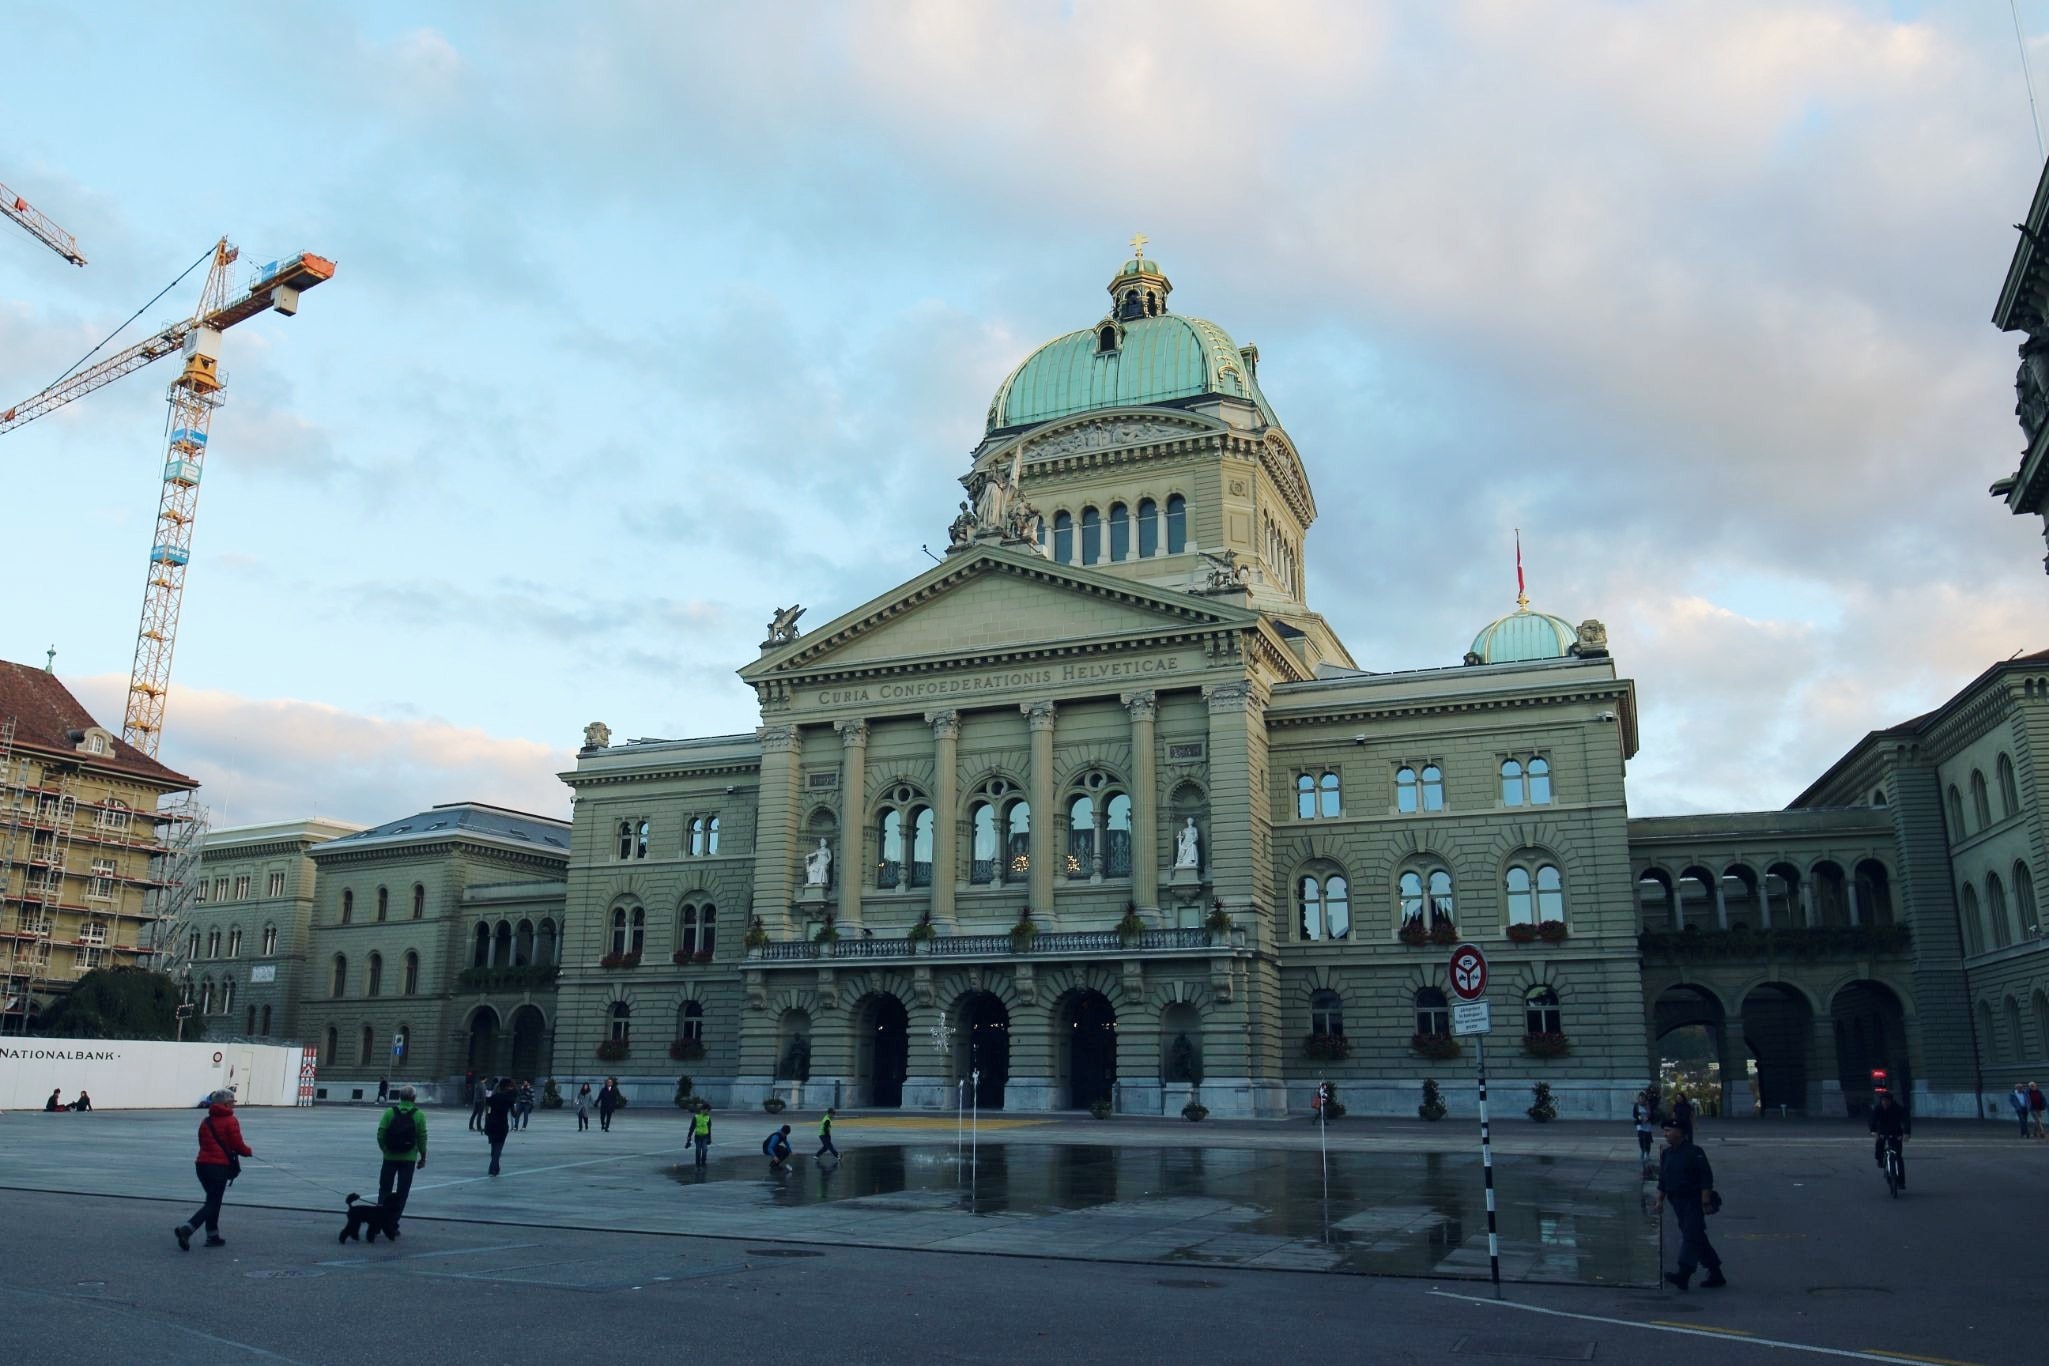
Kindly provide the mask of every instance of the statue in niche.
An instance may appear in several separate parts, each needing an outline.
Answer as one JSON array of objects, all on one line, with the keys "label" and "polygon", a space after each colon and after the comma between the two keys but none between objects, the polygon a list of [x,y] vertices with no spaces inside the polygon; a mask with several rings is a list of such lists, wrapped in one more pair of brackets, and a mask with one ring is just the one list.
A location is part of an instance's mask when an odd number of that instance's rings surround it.
[{"label": "statue in niche", "polygon": [[1194,817],[1189,817],[1181,831],[1177,835],[1174,867],[1178,869],[1195,869],[1200,867],[1200,837]]},{"label": "statue in niche", "polygon": [[775,644],[786,643],[795,639],[797,635],[796,623],[806,610],[800,605],[794,604],[787,608],[776,609],[768,627],[768,643]]},{"label": "statue in niche", "polygon": [[609,746],[611,735],[609,727],[601,722],[593,722],[584,727],[584,749],[601,749]]},{"label": "statue in niche", "polygon": [[805,856],[806,886],[811,887],[824,887],[828,885],[829,873],[833,857],[826,839],[820,837],[816,848]]}]

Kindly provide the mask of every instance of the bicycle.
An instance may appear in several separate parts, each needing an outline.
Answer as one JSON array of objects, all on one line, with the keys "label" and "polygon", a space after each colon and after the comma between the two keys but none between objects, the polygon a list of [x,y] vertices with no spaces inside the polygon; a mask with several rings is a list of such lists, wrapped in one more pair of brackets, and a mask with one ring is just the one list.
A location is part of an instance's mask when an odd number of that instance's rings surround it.
[{"label": "bicycle", "polygon": [[1897,1135],[1887,1135],[1884,1140],[1881,1164],[1890,1194],[1894,1199],[1899,1196],[1904,1186],[1903,1138]]}]

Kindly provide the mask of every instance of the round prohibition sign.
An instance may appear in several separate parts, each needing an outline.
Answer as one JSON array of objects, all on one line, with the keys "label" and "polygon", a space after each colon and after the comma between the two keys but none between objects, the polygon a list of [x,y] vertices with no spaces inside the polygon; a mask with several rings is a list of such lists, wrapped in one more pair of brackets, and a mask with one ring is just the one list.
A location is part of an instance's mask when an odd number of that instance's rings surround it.
[{"label": "round prohibition sign", "polygon": [[1454,994],[1463,1001],[1475,1001],[1484,997],[1488,978],[1488,970],[1485,956],[1479,948],[1470,944],[1461,944],[1452,951],[1449,963],[1450,979]]}]

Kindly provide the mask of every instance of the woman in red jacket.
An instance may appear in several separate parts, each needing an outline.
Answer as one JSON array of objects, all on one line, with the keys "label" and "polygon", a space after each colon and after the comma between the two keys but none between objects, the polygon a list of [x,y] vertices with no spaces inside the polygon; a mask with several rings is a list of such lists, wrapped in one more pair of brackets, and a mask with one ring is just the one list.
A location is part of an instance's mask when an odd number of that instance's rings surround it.
[{"label": "woman in red jacket", "polygon": [[174,1233],[181,1250],[189,1250],[191,1235],[203,1224],[207,1233],[206,1246],[222,1246],[226,1241],[218,1235],[218,1222],[221,1204],[227,1185],[239,1171],[239,1157],[253,1157],[254,1153],[245,1143],[234,1112],[235,1096],[231,1090],[223,1089],[213,1093],[207,1116],[198,1128],[199,1148],[194,1169],[206,1195],[205,1202],[189,1221],[175,1227]]}]

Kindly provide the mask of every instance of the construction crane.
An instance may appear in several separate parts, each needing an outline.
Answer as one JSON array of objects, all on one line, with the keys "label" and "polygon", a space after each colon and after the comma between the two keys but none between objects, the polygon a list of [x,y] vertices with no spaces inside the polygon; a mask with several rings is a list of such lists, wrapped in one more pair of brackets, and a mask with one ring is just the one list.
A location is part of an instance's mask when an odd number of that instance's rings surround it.
[{"label": "construction crane", "polygon": [[0,213],[18,223],[45,244],[76,266],[84,266],[87,260],[78,250],[75,238],[5,185],[0,183]]},{"label": "construction crane", "polygon": [[40,393],[0,413],[0,434],[27,423],[175,351],[184,354],[183,370],[168,388],[169,434],[158,513],[124,719],[123,739],[154,758],[158,752],[177,628],[212,411],[220,405],[224,377],[218,368],[223,331],[268,310],[295,315],[302,292],[333,277],[334,262],[306,252],[259,267],[248,287],[230,300],[229,270],[240,252],[223,237],[217,245],[195,314],[120,353],[65,378]]}]

